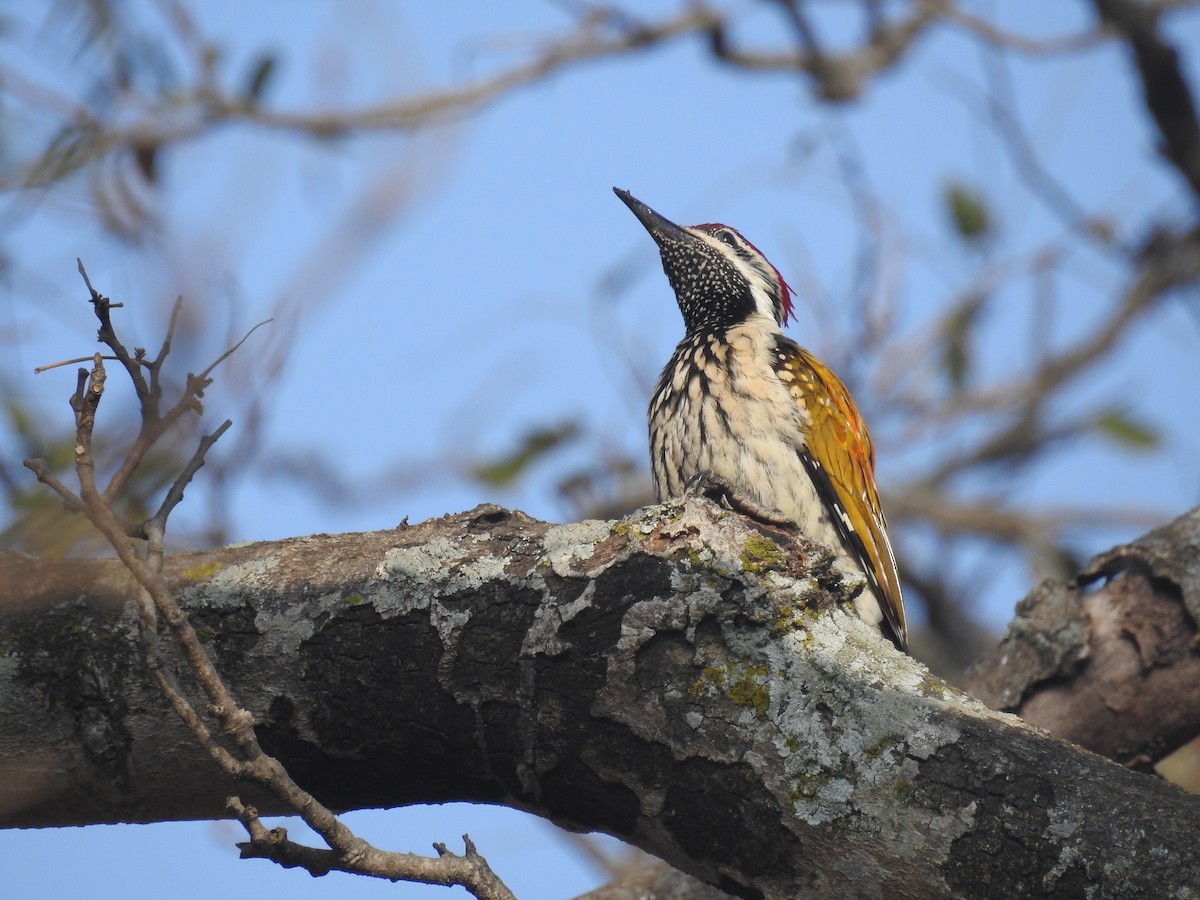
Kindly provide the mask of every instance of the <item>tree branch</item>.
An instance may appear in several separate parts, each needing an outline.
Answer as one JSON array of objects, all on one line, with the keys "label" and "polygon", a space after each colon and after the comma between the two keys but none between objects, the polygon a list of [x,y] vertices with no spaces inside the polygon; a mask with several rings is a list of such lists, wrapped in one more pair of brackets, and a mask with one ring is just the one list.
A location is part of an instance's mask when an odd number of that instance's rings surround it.
[{"label": "tree branch", "polygon": [[967,687],[994,708],[1016,713],[1029,722],[1125,764],[1145,769],[1200,733],[1200,656],[1197,652],[1200,617],[1200,512],[1199,508],[1132,543],[1096,556],[1071,583],[1044,581],[1021,602],[1005,640],[968,673]]},{"label": "tree branch", "polygon": [[[497,802],[537,812],[568,827],[613,832],[731,894],[791,897],[802,883],[810,896],[1039,894],[1094,885],[1096,896],[1146,895],[1200,882],[1200,864],[1191,850],[1200,820],[1200,802],[1155,779],[1104,762],[987,709],[938,682],[843,608],[858,585],[840,583],[829,553],[789,533],[758,529],[700,498],[649,508],[621,522],[553,526],[493,507],[376,534],[318,536],[167,558],[164,573],[247,710],[261,744],[332,810],[462,800]],[[10,663],[0,671],[0,823],[10,826],[221,816],[219,798],[233,792],[265,813],[286,811],[277,799],[224,776],[170,716],[140,667],[132,613],[122,605],[132,586],[113,564],[81,560],[89,579],[64,566],[3,557],[0,577],[16,591],[25,614],[5,614],[0,631]]]},{"label": "tree branch", "polygon": [[226,805],[252,836],[250,841],[238,845],[243,859],[257,858],[270,860],[285,868],[303,868],[316,878],[334,871],[389,879],[395,881],[404,880],[449,886],[471,885],[473,894],[481,900],[515,900],[514,896],[492,871],[467,835],[463,835],[465,853],[461,856],[451,853],[442,842],[433,844],[439,857],[430,858],[408,853],[384,852],[372,848],[351,858],[332,850],[309,847],[289,840],[285,828],[266,829],[255,809],[246,807],[238,797],[229,797]]},{"label": "tree branch", "polygon": [[1158,30],[1158,11],[1144,4],[1125,0],[1092,0],[1101,20],[1120,34],[1131,50],[1142,86],[1145,105],[1153,120],[1161,138],[1161,152],[1188,184],[1194,197],[1200,200],[1200,122],[1192,93],[1175,48],[1162,37]]}]

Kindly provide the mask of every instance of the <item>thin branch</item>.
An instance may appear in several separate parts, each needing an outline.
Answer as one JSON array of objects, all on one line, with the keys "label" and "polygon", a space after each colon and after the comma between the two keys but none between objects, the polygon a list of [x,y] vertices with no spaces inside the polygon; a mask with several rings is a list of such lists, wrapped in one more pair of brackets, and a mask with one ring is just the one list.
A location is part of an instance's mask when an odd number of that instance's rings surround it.
[{"label": "thin branch", "polygon": [[149,365],[151,380],[145,395],[138,394],[143,401],[141,411],[142,422],[139,432],[121,465],[114,474],[103,494],[105,502],[111,503],[137,469],[146,453],[177,420],[189,412],[201,413],[203,409],[201,398],[211,383],[210,373],[239,348],[257,329],[274,320],[268,319],[255,325],[234,345],[225,351],[199,375],[189,373],[183,393],[177,403],[163,415],[158,413],[161,397],[160,370],[169,353],[182,301],[180,297],[173,308],[167,336],[156,358]]},{"label": "thin branch", "polygon": [[[236,759],[211,731],[198,713],[176,684],[171,674],[163,665],[154,643],[155,619],[142,616],[141,640],[144,662],[166,700],[199,744],[222,769],[233,777],[238,777],[244,773],[245,766]],[[150,611],[154,609],[151,604]]]},{"label": "thin branch", "polygon": [[92,284],[81,259],[77,257],[77,268],[89,292],[93,310],[100,323],[98,339],[112,350],[129,375],[139,399],[144,401],[150,393],[148,384],[142,371],[143,355],[139,351],[131,355],[116,335],[112,326],[110,313],[112,309],[123,307],[123,303],[114,302],[96,290]]},{"label": "thin branch", "polygon": [[1097,12],[1103,22],[1117,31],[1132,50],[1137,70],[1142,83],[1144,102],[1156,125],[1161,139],[1161,151],[1188,184],[1194,197],[1200,200],[1200,117],[1177,50],[1160,35],[1158,28],[1158,12],[1144,4],[1120,0],[1092,0]]},{"label": "thin branch", "polygon": [[[38,374],[59,367],[93,361],[95,358],[95,354],[86,356],[63,360],[53,363],[40,366],[34,368],[34,374]],[[114,356],[101,356],[101,359],[112,361],[118,361],[118,357]],[[146,360],[139,361],[144,365],[150,365]]]},{"label": "thin branch", "polygon": [[933,483],[925,482],[920,485],[910,485],[900,490],[886,492],[883,498],[890,519],[918,520],[958,537],[973,535],[1011,544],[1027,545],[1044,543],[1047,536],[1061,533],[1065,529],[1094,527],[1098,520],[1110,525],[1144,528],[1162,520],[1162,512],[1157,510],[1089,507],[1078,508],[1062,507],[1037,512],[1006,508],[1004,497],[988,498],[972,502],[958,502],[951,499]]},{"label": "thin branch", "polygon": [[147,553],[148,558],[156,560],[161,564],[164,537],[167,519],[176,506],[182,501],[185,489],[200,468],[204,466],[206,454],[212,446],[232,425],[232,421],[227,419],[211,434],[202,438],[196,451],[175,480],[154,516],[143,524],[143,535],[148,542]]},{"label": "thin branch", "polygon": [[1008,71],[997,53],[994,45],[984,44],[983,63],[989,86],[982,99],[993,127],[1022,181],[1068,229],[1092,243],[1108,246],[1112,238],[1110,231],[1085,210],[1043,165],[1025,131],[1015,108],[1016,101]]},{"label": "thin branch", "polygon": [[1053,392],[1049,389],[1045,392],[1013,397],[1012,403],[1021,407],[1017,415],[1008,417],[988,435],[981,438],[967,451],[944,460],[921,480],[927,485],[940,485],[960,473],[998,464],[1011,465],[1025,463],[1052,446],[1086,435],[1095,429],[1091,418],[1050,426],[1044,425],[1045,411]]},{"label": "thin branch", "polygon": [[1033,56],[1059,56],[1092,48],[1112,35],[1104,28],[1089,28],[1076,33],[1043,38],[1034,37],[1007,30],[984,18],[973,14],[957,4],[942,5],[940,13],[943,19],[968,31],[998,47]]},{"label": "thin branch", "polygon": [[285,868],[302,868],[316,877],[335,871],[381,878],[447,886],[463,886],[481,900],[515,900],[514,896],[495,874],[467,835],[463,835],[465,853],[461,856],[451,853],[441,842],[433,845],[440,856],[433,858],[406,853],[385,852],[372,849],[359,857],[347,860],[334,851],[310,847],[290,840],[285,827],[266,828],[253,807],[246,807],[237,796],[227,799],[227,807],[245,827],[252,840],[238,844],[242,859],[257,858],[268,859]]},{"label": "thin branch", "polygon": [[1038,368],[1030,380],[1040,384],[1057,385],[1076,375],[1088,365],[1106,353],[1125,333],[1129,324],[1147,310],[1167,292],[1200,280],[1200,229],[1178,235],[1160,235],[1159,240],[1144,250],[1141,270],[1125,292],[1121,302],[1106,322],[1093,331],[1092,336],[1076,345],[1072,350],[1058,355]]},{"label": "thin branch", "polygon": [[182,310],[183,302],[183,296],[178,296],[173,306],[169,321],[167,332],[158,354],[155,358],[153,364],[160,367],[169,354],[178,324],[178,320]]},{"label": "thin branch", "polygon": [[[840,53],[821,53],[819,59],[806,49],[779,53],[751,51],[733,47],[728,37],[729,24],[720,18],[707,28],[710,50],[717,59],[741,68],[765,71],[795,71],[807,73],[816,80],[818,97],[831,101],[846,101],[857,97],[870,77],[892,67],[927,29],[938,21],[943,8],[948,5],[948,0],[929,0],[915,9],[909,16],[894,22],[876,23],[865,43],[851,50]],[[806,27],[802,23],[795,23],[803,36]],[[785,3],[794,9],[794,3]]]},{"label": "thin branch", "polygon": [[164,527],[167,518],[176,505],[183,499],[185,489],[198,470],[204,465],[206,453],[211,447],[232,425],[232,421],[227,419],[211,434],[201,439],[199,447],[170,488],[153,520]]},{"label": "thin branch", "polygon": [[63,501],[67,510],[74,513],[84,513],[85,509],[83,502],[55,476],[44,459],[37,458],[23,460],[24,466],[34,472],[39,482],[45,484],[57,493]]},{"label": "thin branch", "polygon": [[[745,69],[806,72],[815,78],[821,98],[843,101],[857,96],[870,77],[893,66],[925,30],[938,21],[950,0],[927,0],[905,18],[890,23],[878,16],[872,18],[869,37],[861,46],[838,54],[814,54],[806,49],[784,52],[752,51],[731,46],[729,38],[733,16],[721,9],[696,1],[677,14],[650,23],[616,9],[586,10],[573,33],[546,45],[530,60],[463,87],[436,91],[358,109],[329,111],[288,111],[266,108],[239,95],[223,93],[201,48],[197,85],[145,106],[131,124],[114,125],[90,120],[83,126],[73,121],[65,127],[82,133],[86,126],[88,160],[102,158],[131,147],[158,147],[197,139],[221,123],[240,123],[257,127],[288,131],[324,139],[371,131],[411,131],[474,113],[518,89],[539,82],[567,68],[602,59],[612,59],[692,35],[706,38],[710,51],[723,62]],[[205,47],[190,22],[181,22],[167,5],[167,16],[190,49]],[[38,161],[13,168],[8,183],[24,185],[43,165]]]},{"label": "thin branch", "polygon": [[[1200,230],[1172,235],[1161,234],[1142,253],[1142,267],[1105,319],[1093,327],[1089,333],[1061,351],[1043,357],[1032,370],[1017,377],[982,388],[965,390],[949,400],[939,401],[935,408],[920,409],[926,422],[947,422],[993,410],[1014,410],[1027,412],[1031,400],[1042,402],[1053,393],[1085,373],[1095,364],[1104,359],[1137,320],[1154,309],[1164,294],[1196,282],[1200,277]],[[1016,267],[1026,268],[1033,274],[1044,267],[1045,251],[1037,251],[1025,263],[1006,263],[985,272],[965,294],[966,301],[980,292],[989,292]],[[911,365],[929,350],[919,346],[908,360]]]},{"label": "thin branch", "polygon": [[251,335],[261,327],[274,321],[272,317],[255,324],[236,344],[225,351],[204,370],[199,376],[195,376],[197,380],[205,382],[206,386],[210,381],[209,376],[219,365],[240,348]]},{"label": "thin branch", "polygon": [[183,296],[178,296],[172,308],[166,334],[158,353],[153,360],[148,363],[150,370],[150,383],[151,407],[155,416],[161,402],[162,390],[161,370],[171,350],[183,305]]}]

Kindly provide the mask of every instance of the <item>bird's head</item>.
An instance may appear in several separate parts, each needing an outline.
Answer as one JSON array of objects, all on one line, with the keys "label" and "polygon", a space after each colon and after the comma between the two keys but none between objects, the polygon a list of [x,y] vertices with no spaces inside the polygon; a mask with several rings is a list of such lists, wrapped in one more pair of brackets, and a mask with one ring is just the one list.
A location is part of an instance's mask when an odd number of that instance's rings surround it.
[{"label": "bird's head", "polygon": [[792,315],[792,292],[777,270],[758,249],[733,228],[713,223],[690,226],[679,226],[659,214],[624,190],[614,188],[614,192],[630,209],[658,244],[664,270],[675,293],[688,333],[727,328],[745,321],[757,313],[765,316],[783,327]]}]

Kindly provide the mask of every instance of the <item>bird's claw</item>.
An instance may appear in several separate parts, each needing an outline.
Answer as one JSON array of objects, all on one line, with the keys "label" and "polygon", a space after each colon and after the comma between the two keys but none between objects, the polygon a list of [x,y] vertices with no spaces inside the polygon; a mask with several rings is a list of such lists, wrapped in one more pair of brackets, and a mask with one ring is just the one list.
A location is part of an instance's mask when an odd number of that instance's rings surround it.
[{"label": "bird's claw", "polygon": [[781,526],[794,526],[794,522],[777,509],[764,506],[740,493],[723,477],[714,473],[710,470],[702,470],[691,476],[684,485],[684,496],[702,496],[712,500],[732,510],[770,524]]},{"label": "bird's claw", "polygon": [[685,483],[682,496],[686,497],[693,496],[709,496],[715,485],[717,490],[729,488],[727,483],[709,470],[701,470],[689,477]]}]

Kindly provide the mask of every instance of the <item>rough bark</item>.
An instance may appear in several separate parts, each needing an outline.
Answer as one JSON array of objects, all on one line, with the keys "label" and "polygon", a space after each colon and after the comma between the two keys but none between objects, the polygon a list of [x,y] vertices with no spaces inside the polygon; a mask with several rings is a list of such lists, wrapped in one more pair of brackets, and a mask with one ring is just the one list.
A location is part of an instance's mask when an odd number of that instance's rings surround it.
[{"label": "rough bark", "polygon": [[[1047,736],[944,685],[845,610],[855,585],[842,583],[828,553],[786,532],[760,530],[700,498],[649,508],[624,521],[550,525],[493,506],[382,533],[308,537],[176,557],[168,563],[172,580],[235,693],[257,717],[260,738],[318,798],[337,809],[462,800],[503,803],[540,814],[570,828],[606,830],[731,893],[744,897],[1181,896],[1200,881],[1193,837],[1200,828],[1200,800]],[[220,817],[229,785],[173,718],[142,671],[125,576],[114,561],[39,562],[0,556],[0,577],[10,593],[0,630],[0,824],[11,826]]]},{"label": "rough bark", "polygon": [[727,900],[731,896],[657,860],[649,860],[631,871],[620,875],[598,889],[579,896],[576,900],[630,900],[635,897],[641,900]]},{"label": "rough bark", "polygon": [[1071,583],[1045,581],[1018,605],[1016,616],[1002,642],[970,671],[965,687],[993,708],[1016,713],[1028,722],[1125,765],[1146,768],[1200,733],[1200,636],[1200,508],[1130,544],[1117,547],[1093,559]]}]

